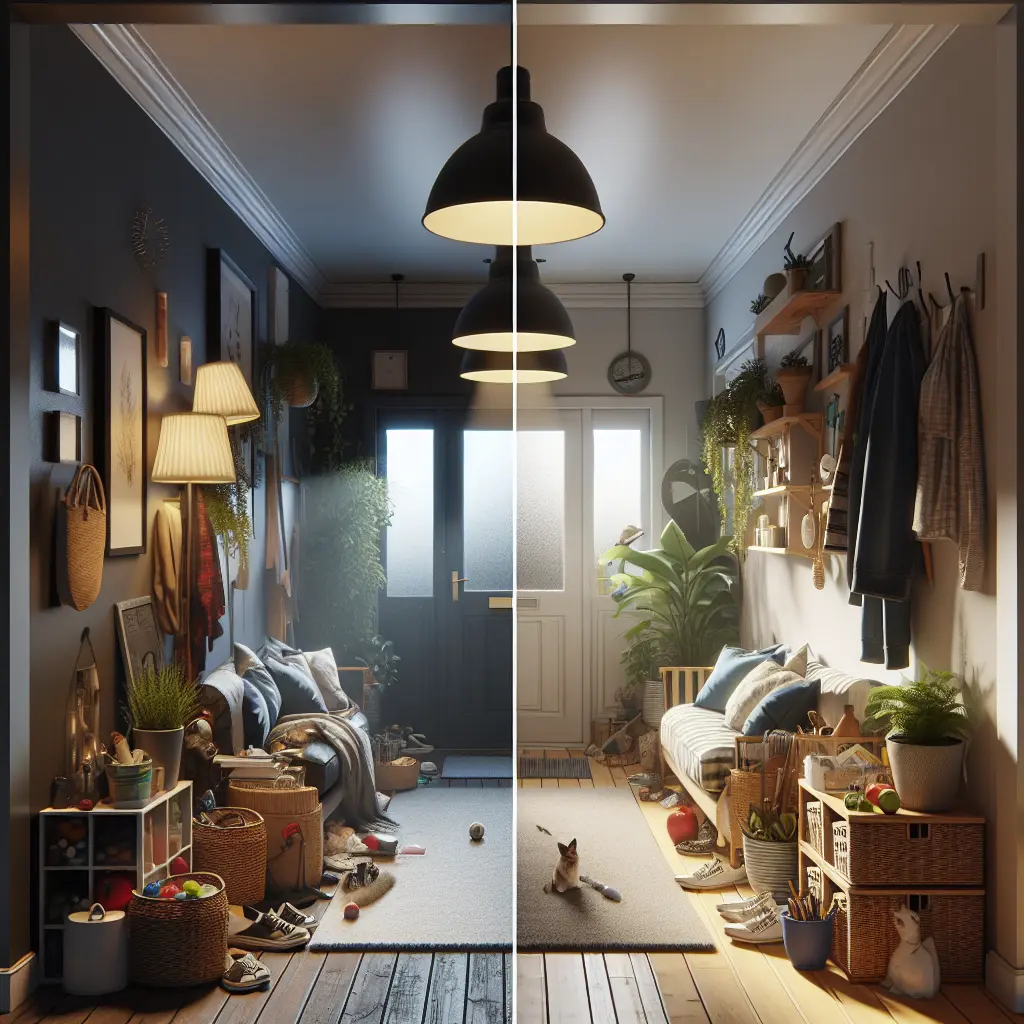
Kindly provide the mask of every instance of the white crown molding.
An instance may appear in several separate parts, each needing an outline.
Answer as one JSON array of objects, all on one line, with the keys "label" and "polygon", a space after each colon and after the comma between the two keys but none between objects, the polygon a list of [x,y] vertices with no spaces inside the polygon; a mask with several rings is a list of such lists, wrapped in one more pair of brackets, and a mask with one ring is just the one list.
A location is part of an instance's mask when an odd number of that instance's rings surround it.
[{"label": "white crown molding", "polygon": [[264,245],[292,278],[315,299],[329,283],[298,238],[245,168],[148,44],[132,25],[79,24],[70,26],[84,44],[149,116]]},{"label": "white crown molding", "polygon": [[709,304],[868,127],[899,94],[954,32],[956,25],[903,25],[890,30],[811,130],[741,222],[699,280]]},{"label": "white crown molding", "polygon": [[[632,305],[634,309],[701,309],[705,306],[703,292],[699,285],[692,283],[656,283],[634,283],[632,287]],[[398,304],[402,308],[460,308],[484,284],[430,283],[406,282],[399,286]],[[546,283],[568,309],[626,309],[625,285],[618,283]],[[375,283],[338,283],[329,285],[319,296],[320,304],[327,308],[392,308],[395,304],[395,289],[393,284]]]}]

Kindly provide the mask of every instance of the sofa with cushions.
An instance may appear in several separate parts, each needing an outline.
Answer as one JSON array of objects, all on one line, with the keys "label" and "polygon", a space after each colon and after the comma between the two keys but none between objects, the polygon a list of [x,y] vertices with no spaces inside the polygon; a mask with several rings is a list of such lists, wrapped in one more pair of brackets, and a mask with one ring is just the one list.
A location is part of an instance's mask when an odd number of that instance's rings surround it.
[{"label": "sofa with cushions", "polygon": [[[853,676],[828,667],[816,660],[806,646],[795,652],[778,643],[754,652],[726,646],[691,704],[679,704],[666,710],[660,725],[660,743],[663,760],[704,813],[715,822],[717,801],[736,765],[737,736],[759,736],[776,728],[795,733],[797,726],[808,729],[808,711],[817,710],[831,726],[837,724],[847,704],[853,705],[855,716],[862,721],[868,694],[879,682]],[[749,758],[760,759],[760,745],[748,744],[743,753]]]}]

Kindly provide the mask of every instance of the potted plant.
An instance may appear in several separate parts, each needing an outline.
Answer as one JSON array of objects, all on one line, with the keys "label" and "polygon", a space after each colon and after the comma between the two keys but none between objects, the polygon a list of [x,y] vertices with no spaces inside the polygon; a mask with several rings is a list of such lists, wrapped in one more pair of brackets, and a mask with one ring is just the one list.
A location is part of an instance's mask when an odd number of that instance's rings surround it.
[{"label": "potted plant", "polygon": [[796,232],[792,232],[784,248],[785,257],[784,264],[789,294],[804,290],[809,272],[812,266],[812,261],[803,254],[798,254],[793,251],[791,244]]},{"label": "potted plant", "polygon": [[185,726],[195,717],[199,709],[199,692],[195,683],[188,679],[182,666],[175,663],[156,668],[146,667],[128,690],[126,711],[131,725],[134,747],[144,749],[155,765],[164,767],[164,785],[168,790],[177,785]]},{"label": "potted plant", "polygon": [[756,298],[751,301],[750,308],[751,312],[756,316],[762,312],[770,305],[772,300],[769,296],[762,292],[758,294]]},{"label": "potted plant", "polygon": [[397,681],[397,664],[401,659],[394,651],[393,642],[375,634],[367,644],[364,656],[357,658],[357,662],[367,669],[369,678],[364,681],[363,702],[363,709],[369,723],[371,734],[377,733],[380,724],[382,711],[381,700],[383,692]]},{"label": "potted plant", "polygon": [[806,357],[794,351],[787,354],[783,359],[776,377],[784,396],[784,415],[795,416],[803,412],[805,395],[811,374],[811,368]]},{"label": "potted plant", "polygon": [[869,695],[862,729],[866,733],[887,729],[886,748],[896,790],[905,809],[923,812],[942,812],[953,806],[957,799],[962,772],[966,741],[971,725],[954,673],[933,671],[923,667],[923,677],[898,685],[873,688]]},{"label": "potted plant", "polygon": [[652,728],[658,728],[664,707],[664,686],[661,680],[659,670],[665,659],[661,659],[657,635],[650,631],[648,623],[642,620],[623,634],[630,643],[620,658],[626,673],[627,684],[631,697],[635,694],[639,697],[645,724]]},{"label": "potted plant", "polygon": [[264,368],[268,376],[268,385],[272,414],[279,420],[286,405],[295,408],[306,408],[312,405],[322,393],[335,396],[340,392],[341,378],[337,364],[329,348],[321,343],[289,342],[278,345],[267,345],[264,349]]},{"label": "potted plant", "polygon": [[777,902],[786,902],[790,892],[790,881],[796,886],[798,874],[797,853],[797,816],[791,813],[781,813],[767,798],[759,807],[751,803],[746,819],[741,819],[744,861],[749,882],[756,892],[770,891]]}]

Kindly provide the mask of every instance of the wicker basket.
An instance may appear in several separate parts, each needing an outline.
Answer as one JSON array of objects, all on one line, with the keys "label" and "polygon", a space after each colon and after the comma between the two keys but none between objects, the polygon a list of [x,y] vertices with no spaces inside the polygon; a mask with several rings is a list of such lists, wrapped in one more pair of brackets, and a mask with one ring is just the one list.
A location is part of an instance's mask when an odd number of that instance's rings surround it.
[{"label": "wicker basket", "polygon": [[106,499],[101,477],[93,466],[84,463],[78,467],[72,482],[62,500],[64,504],[64,545],[66,549],[62,554],[66,569],[66,592],[72,606],[79,611],[87,609],[97,598],[101,589],[107,534],[107,518]]},{"label": "wicker basket", "polygon": [[805,840],[819,853],[824,855],[823,840],[823,807],[821,801],[809,801],[805,804]]},{"label": "wicker basket", "polygon": [[797,842],[779,842],[765,841],[744,837],[744,860],[748,880],[752,888],[757,892],[770,891],[777,902],[785,902],[790,892],[790,883],[795,884],[798,877]]},{"label": "wicker basket", "polygon": [[265,895],[267,850],[267,828],[260,813],[244,807],[231,808],[218,808],[208,813],[218,827],[204,824],[198,820],[193,821],[193,867],[197,870],[215,873],[223,878],[229,904],[246,905],[262,901]]},{"label": "wicker basket", "polygon": [[743,835],[741,824],[747,821],[750,805],[760,806],[764,792],[763,777],[760,771],[751,771],[740,769],[731,769],[730,812],[731,816],[730,831],[733,850],[738,853],[743,847]]},{"label": "wicker basket", "polygon": [[832,824],[832,856],[831,860],[838,872],[846,878],[850,878],[850,866],[851,860],[850,853],[848,821],[839,819]]},{"label": "wicker basket", "polygon": [[269,879],[276,888],[292,889],[300,882],[301,867],[296,856],[291,856],[286,852],[282,832],[292,822],[299,824],[305,844],[305,880],[307,884],[318,885],[323,871],[323,833],[319,797],[315,787],[275,788],[252,781],[228,782],[228,803],[234,807],[244,807],[255,811],[263,817],[266,829],[266,860]]},{"label": "wicker basket", "polygon": [[132,984],[156,987],[189,987],[218,980],[223,974],[227,952],[228,900],[221,877],[213,873],[194,872],[170,877],[178,885],[188,880],[217,885],[222,890],[214,896],[192,900],[181,900],[153,898],[134,892],[128,907],[129,933],[129,973]]}]

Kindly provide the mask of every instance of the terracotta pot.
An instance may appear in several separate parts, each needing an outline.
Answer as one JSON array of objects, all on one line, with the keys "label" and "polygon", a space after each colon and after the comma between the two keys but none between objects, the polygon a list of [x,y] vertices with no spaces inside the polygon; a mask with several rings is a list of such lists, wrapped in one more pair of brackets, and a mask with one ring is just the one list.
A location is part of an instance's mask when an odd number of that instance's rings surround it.
[{"label": "terracotta pot", "polygon": [[808,272],[808,268],[793,268],[786,270],[787,287],[790,294],[804,290],[807,282]]},{"label": "terracotta pot", "polygon": [[811,367],[793,367],[781,368],[776,374],[776,378],[783,391],[785,399],[784,414],[788,416],[796,415],[803,411],[805,393],[811,377]]},{"label": "terracotta pot", "polygon": [[783,415],[783,405],[772,406],[758,399],[757,406],[766,424],[778,419]]}]

